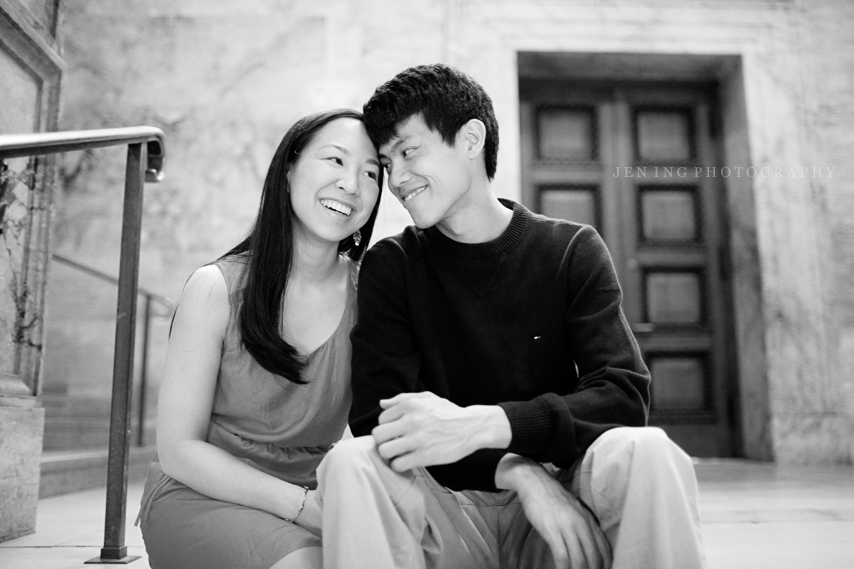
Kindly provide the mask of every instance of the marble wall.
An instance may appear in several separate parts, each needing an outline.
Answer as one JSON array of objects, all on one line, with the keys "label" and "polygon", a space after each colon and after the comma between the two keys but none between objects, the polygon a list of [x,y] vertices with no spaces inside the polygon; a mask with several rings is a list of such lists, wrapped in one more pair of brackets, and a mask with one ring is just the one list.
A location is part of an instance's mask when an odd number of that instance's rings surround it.
[{"label": "marble wall", "polygon": [[[719,78],[732,104],[743,104],[746,121],[731,120],[726,162],[781,169],[782,175],[731,181],[728,188],[733,236],[743,447],[748,456],[790,462],[851,462],[854,420],[851,410],[852,366],[844,346],[850,346],[851,278],[851,232],[854,222],[850,184],[854,172],[843,157],[851,131],[851,54],[851,4],[837,0],[805,2],[767,0],[747,3],[711,2],[573,3],[528,2],[524,10],[512,2],[468,2],[461,4],[460,30],[452,38],[453,61],[463,68],[477,70],[479,78],[496,94],[503,131],[518,132],[513,57],[517,51],[554,51],[619,53],[737,55],[741,60],[740,78],[728,74]],[[518,164],[518,145],[509,144],[501,163]],[[810,176],[790,175],[790,168],[809,167]],[[812,167],[824,168],[822,177],[812,176]],[[747,127],[743,137],[731,131]]]},{"label": "marble wall", "polygon": [[[38,398],[41,388],[44,300],[54,159],[20,157],[4,160],[0,172],[0,542],[34,532],[38,496],[44,413]],[[59,85],[62,63],[54,33],[56,20],[55,2],[31,0],[23,3],[13,0],[0,0],[0,134],[25,133],[56,130]]]},{"label": "marble wall", "polygon": [[[849,292],[854,281],[854,194],[850,161],[845,159],[852,142],[852,7],[845,0],[665,1],[432,0],[414,0],[403,5],[392,0],[316,2],[149,0],[119,6],[108,0],[84,0],[64,5],[67,68],[62,128],[153,124],[166,130],[169,153],[166,181],[146,188],[140,284],[175,298],[192,268],[217,256],[245,234],[254,215],[264,170],[278,138],[295,118],[313,110],[336,106],[360,107],[375,86],[406,66],[439,60],[457,65],[477,78],[493,96],[502,129],[496,192],[518,199],[520,172],[518,77],[517,55],[519,51],[734,56],[740,63],[719,73],[725,128],[724,152],[727,165],[783,168],[784,175],[728,180],[740,394],[742,451],[749,457],[785,461],[851,461],[854,454],[854,303]],[[111,272],[117,272],[121,165],[124,156],[103,153],[68,157],[63,167],[65,183],[55,228],[56,251]],[[64,296],[65,287],[86,287],[71,280],[53,283],[55,354],[81,333],[70,322],[82,304],[99,313],[96,298]],[[397,232],[409,219],[393,200],[385,198],[378,234]],[[45,386],[71,385],[70,376],[48,359]],[[110,357],[111,343],[93,333],[85,345],[99,357]],[[795,176],[787,177],[790,168],[833,168],[832,177]],[[99,394],[101,379],[91,377],[67,389]],[[161,358],[165,324],[161,324],[155,356]]]}]

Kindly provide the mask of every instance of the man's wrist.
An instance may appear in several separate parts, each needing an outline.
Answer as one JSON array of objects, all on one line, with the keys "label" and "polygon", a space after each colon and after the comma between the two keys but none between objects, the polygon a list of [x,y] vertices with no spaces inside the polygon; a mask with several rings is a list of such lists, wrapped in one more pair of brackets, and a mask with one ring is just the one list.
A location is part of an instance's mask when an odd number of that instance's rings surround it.
[{"label": "man's wrist", "polygon": [[474,405],[466,408],[476,417],[476,424],[472,432],[472,441],[473,447],[472,452],[482,449],[507,449],[512,441],[512,429],[508,418],[502,407],[495,405]]},{"label": "man's wrist", "polygon": [[498,489],[505,490],[511,490],[521,493],[525,488],[527,484],[526,480],[537,474],[536,470],[542,469],[542,466],[534,460],[511,453],[508,453],[502,457],[497,466],[495,476],[495,484]]}]

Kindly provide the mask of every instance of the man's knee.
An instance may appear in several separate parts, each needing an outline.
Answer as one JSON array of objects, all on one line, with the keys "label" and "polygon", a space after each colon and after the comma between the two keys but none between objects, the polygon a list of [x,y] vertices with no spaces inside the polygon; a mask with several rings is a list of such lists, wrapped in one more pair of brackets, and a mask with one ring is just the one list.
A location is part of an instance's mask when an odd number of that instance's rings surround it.
[{"label": "man's knee", "polygon": [[664,431],[657,427],[642,427],[636,428],[625,427],[609,430],[601,436],[603,447],[608,449],[607,453],[622,456],[623,460],[628,460],[635,464],[641,464],[653,468],[669,467],[674,464],[691,467],[690,457],[670,439]]},{"label": "man's knee", "polygon": [[397,504],[416,482],[416,476],[411,472],[399,473],[393,470],[378,453],[374,439],[370,435],[341,441],[332,448],[318,467],[318,485],[321,497],[335,495],[340,499],[342,495],[348,496],[348,500],[358,494],[357,500],[380,501],[388,499]]},{"label": "man's knee", "polygon": [[325,456],[320,466],[320,470],[329,471],[352,470],[371,466],[378,456],[374,439],[370,435],[339,441]]}]

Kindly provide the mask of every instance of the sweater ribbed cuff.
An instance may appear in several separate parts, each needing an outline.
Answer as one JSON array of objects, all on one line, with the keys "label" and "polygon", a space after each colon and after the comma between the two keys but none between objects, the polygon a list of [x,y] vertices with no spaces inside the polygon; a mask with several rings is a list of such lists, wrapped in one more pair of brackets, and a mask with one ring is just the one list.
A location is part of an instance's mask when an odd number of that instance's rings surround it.
[{"label": "sweater ribbed cuff", "polygon": [[505,450],[509,452],[529,457],[534,457],[546,452],[550,443],[552,407],[545,398],[539,397],[530,401],[520,402],[505,402],[498,405],[504,409],[510,423],[512,435],[510,446]]}]

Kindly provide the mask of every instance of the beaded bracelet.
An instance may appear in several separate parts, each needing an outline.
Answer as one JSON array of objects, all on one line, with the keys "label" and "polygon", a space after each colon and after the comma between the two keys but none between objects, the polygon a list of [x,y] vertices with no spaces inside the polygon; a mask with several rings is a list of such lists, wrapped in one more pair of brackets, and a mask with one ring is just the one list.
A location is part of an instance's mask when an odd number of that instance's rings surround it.
[{"label": "beaded bracelet", "polygon": [[302,501],[296,514],[293,518],[289,519],[290,518],[283,518],[285,522],[293,523],[297,518],[302,511],[305,505],[306,500],[309,489],[307,486],[303,486],[304,493]]}]

